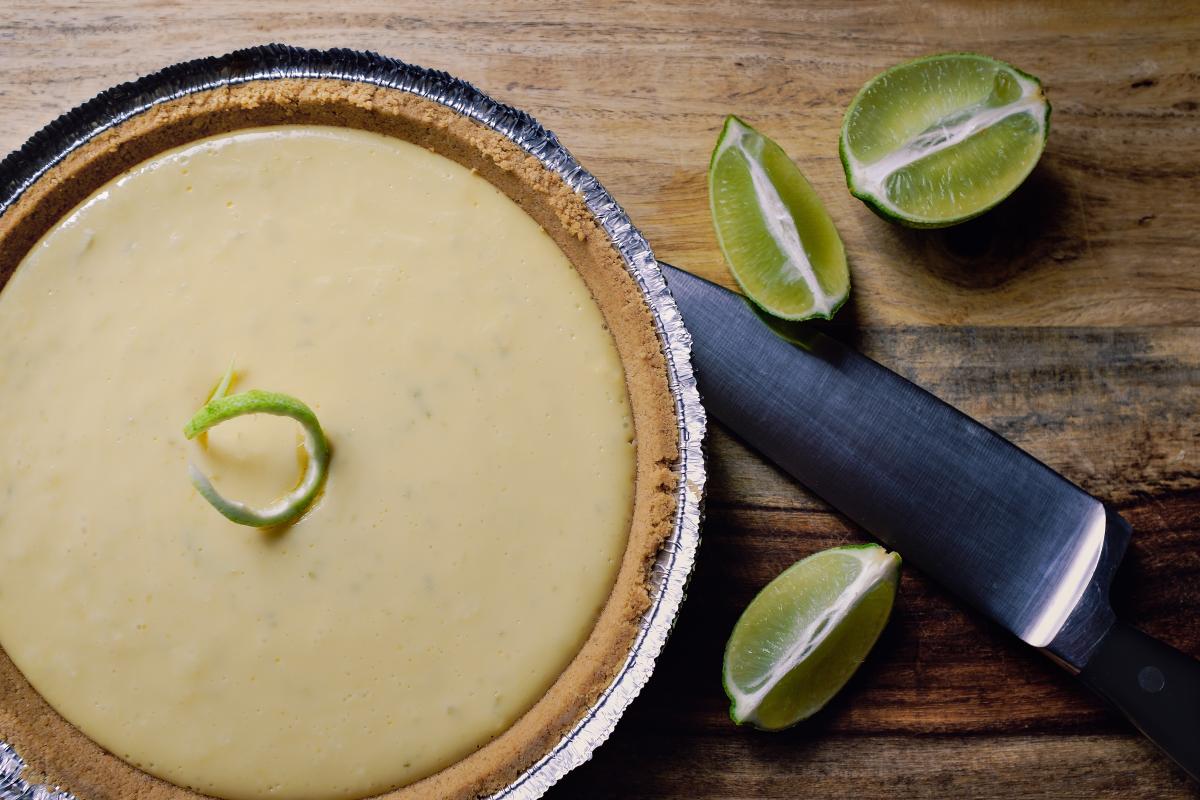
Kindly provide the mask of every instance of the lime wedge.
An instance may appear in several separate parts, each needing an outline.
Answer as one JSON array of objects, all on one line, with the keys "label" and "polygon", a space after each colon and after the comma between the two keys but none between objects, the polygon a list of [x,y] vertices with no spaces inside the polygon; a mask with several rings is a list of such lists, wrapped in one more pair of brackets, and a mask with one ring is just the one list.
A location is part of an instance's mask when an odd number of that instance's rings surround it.
[{"label": "lime wedge", "polygon": [[900,557],[874,544],[833,548],[812,555],[796,563],[767,585],[751,602],[735,625],[725,651],[723,679],[734,722],[776,731],[790,726],[819,711],[847,682],[877,640],[890,615],[898,583]]},{"label": "lime wedge", "polygon": [[756,304],[774,316],[792,321],[817,317],[831,319],[850,291],[849,274],[843,245],[828,214],[814,190],[785,152],[776,144],[733,115],[728,117],[713,153],[708,174],[710,206],[717,237],[729,267],[741,288]]},{"label": "lime wedge", "polygon": [[1012,193],[1031,172],[1043,151],[1049,128],[1050,107],[1039,80],[1005,63],[983,55],[964,53],[930,56],[893,67],[872,79],[859,91],[845,115],[840,141],[840,152],[850,191],[883,217],[913,227],[943,227],[964,221],[987,211]]}]

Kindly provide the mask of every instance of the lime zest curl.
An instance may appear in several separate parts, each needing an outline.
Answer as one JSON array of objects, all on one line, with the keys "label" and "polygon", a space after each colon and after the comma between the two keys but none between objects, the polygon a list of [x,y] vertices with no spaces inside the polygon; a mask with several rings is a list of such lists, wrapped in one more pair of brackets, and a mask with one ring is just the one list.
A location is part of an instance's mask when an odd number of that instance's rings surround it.
[{"label": "lime zest curl", "polygon": [[331,450],[327,439],[314,412],[300,400],[282,393],[253,390],[225,396],[234,376],[232,364],[205,404],[183,428],[185,437],[190,440],[200,436],[216,425],[241,416],[262,413],[292,418],[303,426],[307,464],[301,480],[293,490],[265,507],[253,508],[241,502],[227,499],[216,490],[207,476],[193,463],[189,463],[189,477],[196,490],[225,517],[238,524],[261,528],[280,526],[294,521],[308,510],[323,487],[327,476]]}]

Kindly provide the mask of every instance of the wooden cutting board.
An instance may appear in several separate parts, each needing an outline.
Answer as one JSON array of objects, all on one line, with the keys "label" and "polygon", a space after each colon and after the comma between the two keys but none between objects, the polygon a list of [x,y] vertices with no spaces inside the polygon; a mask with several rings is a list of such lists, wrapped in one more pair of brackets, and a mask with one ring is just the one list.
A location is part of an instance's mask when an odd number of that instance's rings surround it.
[{"label": "wooden cutting board", "polygon": [[[1115,600],[1127,617],[1186,652],[1200,653],[1200,4],[1180,2],[982,3],[595,3],[332,3],[325,0],[63,4],[6,0],[0,12],[0,150],[9,151],[58,114],[108,86],[180,60],[270,41],[369,49],[454,73],[541,119],[630,211],[663,259],[729,285],[708,217],[704,170],[724,115],[736,112],[776,139],[799,163],[829,207],[847,245],[855,289],[833,332],[1016,442],[1119,510],[1136,528]],[[904,575],[896,614],[876,651],[834,705],[810,723],[776,736],[738,729],[729,722],[719,677],[722,646],[741,607],[785,566],[817,549],[866,535],[754,454],[718,424],[711,434],[708,514],[699,564],[677,629],[652,680],[607,745],[549,795],[553,798],[1191,798],[1199,794],[1181,772],[1047,660],[1021,646],[910,569]],[[847,193],[835,150],[842,113],[859,85],[886,66],[922,54],[961,50],[987,52],[1041,77],[1054,107],[1049,145],[1039,168],[1009,202],[977,221],[942,232],[912,232],[881,221]]]}]

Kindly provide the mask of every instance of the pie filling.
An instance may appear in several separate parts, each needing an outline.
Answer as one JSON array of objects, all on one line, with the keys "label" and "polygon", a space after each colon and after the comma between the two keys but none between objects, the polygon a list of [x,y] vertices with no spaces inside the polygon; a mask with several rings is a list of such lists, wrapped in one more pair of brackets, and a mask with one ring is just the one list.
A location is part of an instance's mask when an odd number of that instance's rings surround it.
[{"label": "pie filling", "polygon": [[[621,362],[599,309],[564,253],[518,205],[470,169],[415,145],[373,132],[317,126],[284,126],[227,133],[164,153],[103,186],[40,239],[0,295],[0,555],[1,646],[34,687],[61,715],[109,751],[170,782],[224,798],[356,798],[410,783],[454,763],[502,732],[537,701],[580,649],[612,587],[628,536],[634,489],[633,425]],[[234,361],[237,390],[257,388],[291,394],[314,408],[334,450],[327,484],[311,511],[287,529],[260,531],[225,520],[189,484],[187,463],[194,460],[225,496],[259,506],[292,489],[301,473],[298,425],[261,414],[214,427],[203,445],[186,441],[181,429]]]}]

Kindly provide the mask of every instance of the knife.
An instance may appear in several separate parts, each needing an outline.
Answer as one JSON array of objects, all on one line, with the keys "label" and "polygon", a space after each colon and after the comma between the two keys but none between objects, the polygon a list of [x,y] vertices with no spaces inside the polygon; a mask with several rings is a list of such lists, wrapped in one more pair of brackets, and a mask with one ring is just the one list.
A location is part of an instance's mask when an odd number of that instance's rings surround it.
[{"label": "knife", "polygon": [[741,296],[663,263],[662,268],[693,343],[692,356],[705,408],[784,470],[935,580],[1073,673],[1123,713],[1194,779],[1200,779],[1200,662],[1116,619],[1109,603],[1109,585],[1131,535],[1130,525],[1112,510],[1024,451],[919,387],[828,336],[812,331],[797,346],[772,333]]}]

